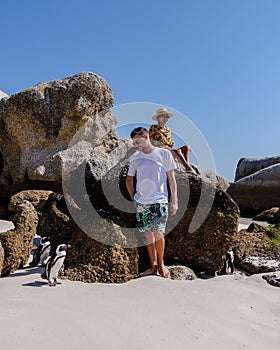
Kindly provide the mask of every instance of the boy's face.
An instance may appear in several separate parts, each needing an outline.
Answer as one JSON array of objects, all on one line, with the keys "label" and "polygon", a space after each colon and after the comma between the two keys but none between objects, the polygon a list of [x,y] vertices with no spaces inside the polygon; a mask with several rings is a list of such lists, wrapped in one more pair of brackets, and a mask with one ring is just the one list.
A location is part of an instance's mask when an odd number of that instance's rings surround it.
[{"label": "boy's face", "polygon": [[137,135],[136,135],[132,138],[133,144],[138,150],[142,150],[146,148],[148,143],[148,136],[144,134],[144,135],[141,136]]}]

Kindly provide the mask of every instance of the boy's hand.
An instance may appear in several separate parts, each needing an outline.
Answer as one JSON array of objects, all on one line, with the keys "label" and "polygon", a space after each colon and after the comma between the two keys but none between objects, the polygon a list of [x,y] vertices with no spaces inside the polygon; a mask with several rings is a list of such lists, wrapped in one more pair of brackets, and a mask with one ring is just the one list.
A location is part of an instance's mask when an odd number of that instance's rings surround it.
[{"label": "boy's hand", "polygon": [[175,202],[176,201],[171,201],[170,206],[170,211],[171,215],[175,215],[177,213],[178,209],[178,205],[177,201]]}]

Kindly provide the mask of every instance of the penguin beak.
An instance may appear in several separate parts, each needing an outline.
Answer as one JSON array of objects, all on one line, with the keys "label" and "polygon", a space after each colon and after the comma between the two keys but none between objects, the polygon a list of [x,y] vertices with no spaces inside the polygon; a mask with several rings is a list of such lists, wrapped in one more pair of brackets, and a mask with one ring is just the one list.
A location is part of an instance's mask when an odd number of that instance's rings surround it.
[{"label": "penguin beak", "polygon": [[70,245],[62,244],[61,246],[60,244],[59,251],[66,251],[72,246]]}]

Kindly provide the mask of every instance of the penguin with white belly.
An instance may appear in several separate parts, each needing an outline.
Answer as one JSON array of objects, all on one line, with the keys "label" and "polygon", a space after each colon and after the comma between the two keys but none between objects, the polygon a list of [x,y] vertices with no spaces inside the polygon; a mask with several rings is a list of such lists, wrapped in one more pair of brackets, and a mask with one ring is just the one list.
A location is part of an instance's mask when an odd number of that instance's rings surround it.
[{"label": "penguin with white belly", "polygon": [[50,237],[43,237],[40,239],[40,243],[38,247],[35,251],[34,253],[32,262],[30,262],[29,266],[37,266],[42,265],[44,266],[47,262],[51,249]]},{"label": "penguin with white belly", "polygon": [[46,265],[44,273],[40,274],[42,279],[47,279],[48,281],[49,286],[56,286],[59,272],[63,265],[66,255],[66,251],[72,246],[64,244],[60,244],[56,249],[55,253],[51,256]]}]

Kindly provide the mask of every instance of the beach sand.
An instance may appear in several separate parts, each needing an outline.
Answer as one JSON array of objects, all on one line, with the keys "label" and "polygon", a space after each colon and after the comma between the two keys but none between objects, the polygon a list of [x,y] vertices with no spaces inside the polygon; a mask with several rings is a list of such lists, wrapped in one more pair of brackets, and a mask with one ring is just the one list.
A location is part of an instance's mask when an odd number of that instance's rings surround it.
[{"label": "beach sand", "polygon": [[1,349],[18,350],[37,348],[42,350],[49,349],[85,350],[90,349],[171,349],[175,350],[186,349],[251,349],[270,350],[279,348],[280,340],[280,288],[271,286],[258,275],[249,277],[241,273],[191,281],[175,281],[152,276],[136,279],[124,284],[88,284],[60,279],[57,287],[50,287],[40,277],[43,268],[26,268],[0,280]]},{"label": "beach sand", "polygon": [[240,350],[238,349],[271,350],[278,349],[280,342],[280,289],[270,285],[259,275],[247,276],[239,271],[235,274],[190,281],[175,281],[152,276],[136,279],[124,284],[89,284],[59,279],[59,284],[55,287],[49,287],[46,281],[40,278],[43,268],[26,267],[0,280],[0,305],[1,349],[15,350],[40,349],[80,350],[97,349],[148,350],[215,349]]},{"label": "beach sand", "polygon": [[4,232],[15,228],[14,224],[10,221],[4,220],[0,220],[0,232]]}]

